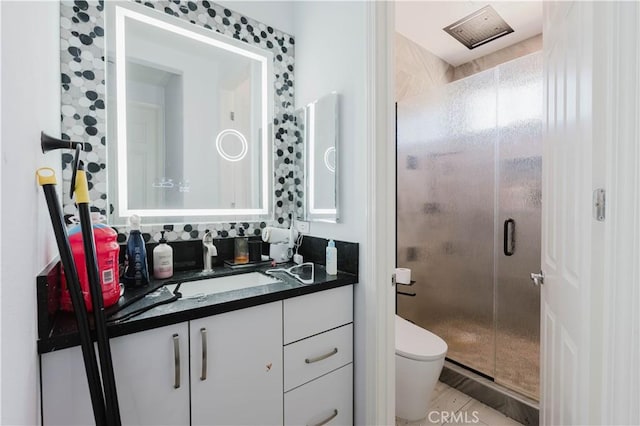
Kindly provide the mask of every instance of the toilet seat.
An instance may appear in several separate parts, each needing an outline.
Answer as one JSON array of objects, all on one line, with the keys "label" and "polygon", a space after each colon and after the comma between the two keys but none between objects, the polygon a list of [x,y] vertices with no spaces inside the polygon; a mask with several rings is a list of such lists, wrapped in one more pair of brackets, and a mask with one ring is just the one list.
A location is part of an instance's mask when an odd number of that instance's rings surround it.
[{"label": "toilet seat", "polygon": [[396,354],[410,359],[421,361],[430,361],[443,358],[446,354],[448,348],[446,342],[436,335],[396,315],[395,319],[396,345]]}]

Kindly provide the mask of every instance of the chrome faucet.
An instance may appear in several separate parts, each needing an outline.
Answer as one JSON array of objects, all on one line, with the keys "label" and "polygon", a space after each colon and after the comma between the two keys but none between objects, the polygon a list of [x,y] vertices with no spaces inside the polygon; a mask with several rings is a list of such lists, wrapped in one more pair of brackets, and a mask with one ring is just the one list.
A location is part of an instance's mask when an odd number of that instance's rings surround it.
[{"label": "chrome faucet", "polygon": [[216,246],[213,243],[213,236],[209,230],[203,237],[203,249],[204,271],[212,271],[212,257],[217,257],[218,254]]}]

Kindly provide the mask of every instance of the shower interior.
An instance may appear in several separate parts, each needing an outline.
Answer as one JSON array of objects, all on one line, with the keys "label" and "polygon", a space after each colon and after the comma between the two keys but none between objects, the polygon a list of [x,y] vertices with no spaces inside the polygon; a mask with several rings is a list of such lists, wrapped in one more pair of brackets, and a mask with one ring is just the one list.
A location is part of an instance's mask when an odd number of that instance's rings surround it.
[{"label": "shower interior", "polygon": [[539,338],[540,290],[531,284],[529,274],[540,269],[540,236],[542,106],[542,54],[535,53],[429,91],[423,95],[399,102],[397,108],[397,266],[412,268],[416,297],[398,296],[398,314],[443,338],[449,346],[447,358],[482,374],[501,385],[534,399],[539,399]]}]

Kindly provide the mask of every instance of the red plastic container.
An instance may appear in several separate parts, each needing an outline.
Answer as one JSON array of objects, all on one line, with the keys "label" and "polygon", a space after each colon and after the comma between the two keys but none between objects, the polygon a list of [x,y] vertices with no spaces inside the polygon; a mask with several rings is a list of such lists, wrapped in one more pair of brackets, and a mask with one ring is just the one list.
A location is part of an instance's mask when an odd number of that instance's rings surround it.
[{"label": "red plastic container", "polygon": [[[117,232],[108,226],[103,224],[94,222],[93,227],[95,246],[104,303],[105,308],[117,303],[120,296],[119,271],[119,245],[117,241]],[[93,311],[89,289],[89,285],[80,225],[76,225],[69,229],[69,239],[78,274],[84,300],[88,311]],[[60,309],[67,311],[73,311],[70,295],[67,288],[66,279],[63,271],[61,282],[61,290]]]}]

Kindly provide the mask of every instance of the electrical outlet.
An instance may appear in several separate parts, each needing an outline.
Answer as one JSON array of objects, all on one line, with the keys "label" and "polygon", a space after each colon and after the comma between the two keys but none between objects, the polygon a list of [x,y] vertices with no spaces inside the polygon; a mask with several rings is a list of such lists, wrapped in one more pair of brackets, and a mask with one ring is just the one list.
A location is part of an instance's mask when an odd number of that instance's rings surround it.
[{"label": "electrical outlet", "polygon": [[298,221],[295,221],[296,228],[300,233],[304,234],[308,234],[310,231],[310,222],[306,221],[302,221],[296,220]]}]

